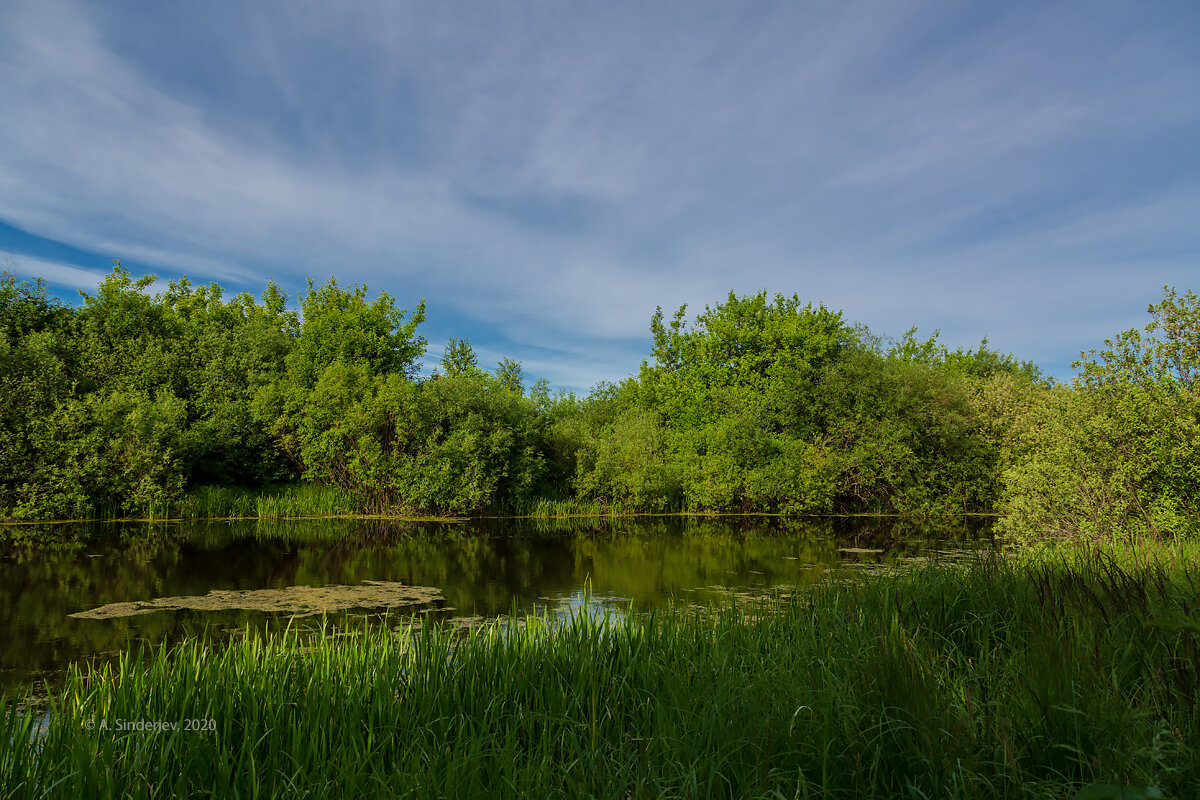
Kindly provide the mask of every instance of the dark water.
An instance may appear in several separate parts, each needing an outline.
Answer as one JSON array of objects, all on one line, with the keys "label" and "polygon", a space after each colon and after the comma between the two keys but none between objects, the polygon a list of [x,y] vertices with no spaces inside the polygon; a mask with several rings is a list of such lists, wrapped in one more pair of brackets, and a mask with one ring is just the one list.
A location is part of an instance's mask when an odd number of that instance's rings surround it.
[{"label": "dark water", "polygon": [[[662,517],[637,519],[564,521],[478,520],[458,524],[352,520],[69,526],[0,529],[0,693],[9,694],[22,684],[59,683],[69,663],[93,658],[108,659],[138,643],[163,644],[191,635],[221,637],[246,627],[283,626],[289,615],[245,610],[175,610],[101,619],[81,619],[69,615],[112,603],[206,594],[213,590],[285,589],[291,586],[362,586],[364,581],[384,581],[434,589],[441,597],[388,612],[391,618],[419,613],[443,619],[492,616],[577,606],[587,588],[593,607],[648,609],[675,602],[707,602],[731,595],[765,594],[822,579],[830,567],[902,557],[937,557],[987,546],[987,522],[959,520],[933,528],[871,518],[782,521],[759,517],[706,519]],[[334,625],[381,617],[380,609],[350,609],[330,616]]]}]

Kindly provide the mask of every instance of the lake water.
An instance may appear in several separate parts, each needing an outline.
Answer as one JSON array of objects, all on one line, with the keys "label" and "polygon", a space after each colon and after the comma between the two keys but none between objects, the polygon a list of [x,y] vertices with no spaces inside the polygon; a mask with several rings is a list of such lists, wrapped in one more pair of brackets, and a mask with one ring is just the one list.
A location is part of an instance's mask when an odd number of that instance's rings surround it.
[{"label": "lake water", "polygon": [[420,523],[383,520],[296,520],[25,527],[0,529],[0,692],[9,694],[22,684],[60,681],[69,663],[92,658],[106,660],[139,643],[161,645],[188,636],[223,637],[250,627],[317,624],[323,616],[333,625],[359,624],[365,618],[390,624],[424,614],[452,625],[502,615],[578,608],[587,592],[591,609],[649,609],[675,603],[707,603],[776,593],[826,578],[830,569],[898,559],[955,557],[990,545],[988,521],[968,518],[929,527],[879,518],[812,519],[648,517],[610,520],[480,520]]}]

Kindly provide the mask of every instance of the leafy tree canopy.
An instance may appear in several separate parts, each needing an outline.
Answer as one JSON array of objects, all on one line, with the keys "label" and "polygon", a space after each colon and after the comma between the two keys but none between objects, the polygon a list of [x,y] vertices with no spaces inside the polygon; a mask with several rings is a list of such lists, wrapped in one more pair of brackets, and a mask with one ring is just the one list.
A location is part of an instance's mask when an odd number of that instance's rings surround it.
[{"label": "leafy tree canopy", "polygon": [[404,309],[397,309],[393,298],[384,291],[373,301],[367,301],[367,287],[359,285],[344,289],[332,278],[317,290],[309,279],[307,293],[301,300],[302,319],[297,342],[288,362],[296,380],[303,385],[312,386],[325,368],[336,362],[365,362],[372,374],[395,374],[412,378],[418,370],[417,362],[424,353],[427,341],[415,331],[425,319],[425,302],[421,301],[411,315]]},{"label": "leafy tree canopy", "polygon": [[0,270],[0,331],[12,337],[17,337],[41,330],[49,325],[60,315],[64,308],[61,304],[49,297],[44,280],[38,277],[31,283],[27,281],[18,281],[14,273]]},{"label": "leafy tree canopy", "polygon": [[1180,297],[1174,287],[1163,286],[1163,301],[1147,306],[1152,319],[1144,328],[1127,330],[1113,339],[1106,339],[1104,349],[1085,351],[1073,365],[1078,370],[1077,385],[1089,388],[1111,388],[1124,384],[1146,385],[1153,383],[1195,389],[1200,378],[1200,297],[1190,290]]},{"label": "leafy tree canopy", "polygon": [[505,357],[499,361],[496,372],[496,379],[500,386],[518,395],[522,395],[524,391],[524,378],[522,365],[518,362]]},{"label": "leafy tree canopy", "polygon": [[725,303],[706,308],[690,327],[685,320],[686,306],[680,307],[669,324],[664,324],[661,306],[651,320],[653,362],[642,362],[641,381],[648,400],[671,419],[700,416],[714,394],[729,388],[762,391],[773,375],[785,371],[806,373],[833,359],[853,338],[853,331],[843,322],[842,314],[810,303],[802,306],[796,294],[789,298],[779,293],[769,300],[766,290],[752,296],[740,297],[731,291]]},{"label": "leafy tree canopy", "polygon": [[446,377],[454,377],[467,374],[473,374],[479,371],[477,356],[467,339],[460,339],[451,337],[446,344],[441,362],[443,372]]},{"label": "leafy tree canopy", "polygon": [[922,340],[917,338],[918,327],[913,326],[885,352],[888,357],[901,363],[918,364],[933,368],[944,368],[950,372],[977,378],[986,378],[999,374],[1019,374],[1032,381],[1045,382],[1046,378],[1032,361],[1021,362],[1013,356],[991,349],[988,338],[983,338],[977,350],[957,348],[952,351],[939,340],[941,330],[935,330],[928,339]]}]

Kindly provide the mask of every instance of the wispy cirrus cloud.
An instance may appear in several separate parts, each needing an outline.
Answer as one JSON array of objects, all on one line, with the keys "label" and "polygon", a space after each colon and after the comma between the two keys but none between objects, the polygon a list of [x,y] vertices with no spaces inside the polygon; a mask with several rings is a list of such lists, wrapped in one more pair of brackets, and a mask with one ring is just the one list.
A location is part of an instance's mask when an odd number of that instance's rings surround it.
[{"label": "wispy cirrus cloud", "polygon": [[[836,4],[627,3],[540,5],[360,3],[349,6],[213,3],[198,7],[44,0],[9,3],[0,14],[0,105],[0,220],[17,231],[160,271],[257,290],[269,276],[297,288],[305,275],[366,282],[410,305],[421,295],[430,302],[430,337],[468,336],[484,354],[521,357],[560,385],[578,388],[634,371],[647,349],[646,325],[654,307],[719,302],[728,290],[796,292],[894,334],[916,323],[964,346],[985,336],[1062,374],[1075,352],[1094,343],[1098,327],[1137,317],[1162,283],[1194,284],[1200,185],[1200,108],[1181,100],[1200,92],[1200,12],[1184,2],[1137,9],[1118,3],[1011,4],[972,8],[911,1],[858,9]],[[0,244],[31,259],[47,257],[15,233]]]},{"label": "wispy cirrus cloud", "polygon": [[[84,292],[92,293],[108,274],[101,270],[14,254],[10,252],[0,251],[0,269],[23,276],[35,276],[42,279],[48,284]],[[144,291],[154,295],[167,289],[167,281],[160,278],[149,284]]]}]

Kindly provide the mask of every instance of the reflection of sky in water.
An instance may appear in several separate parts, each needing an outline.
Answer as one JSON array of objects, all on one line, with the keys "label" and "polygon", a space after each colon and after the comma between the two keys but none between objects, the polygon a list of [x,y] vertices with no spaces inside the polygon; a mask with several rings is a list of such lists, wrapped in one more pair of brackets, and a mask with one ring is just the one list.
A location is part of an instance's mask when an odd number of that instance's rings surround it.
[{"label": "reflection of sky in water", "polygon": [[596,620],[622,618],[632,605],[632,599],[609,593],[600,593],[578,590],[567,594],[562,594],[551,597],[543,597],[533,604],[533,613],[559,620],[567,620],[585,615]]}]

